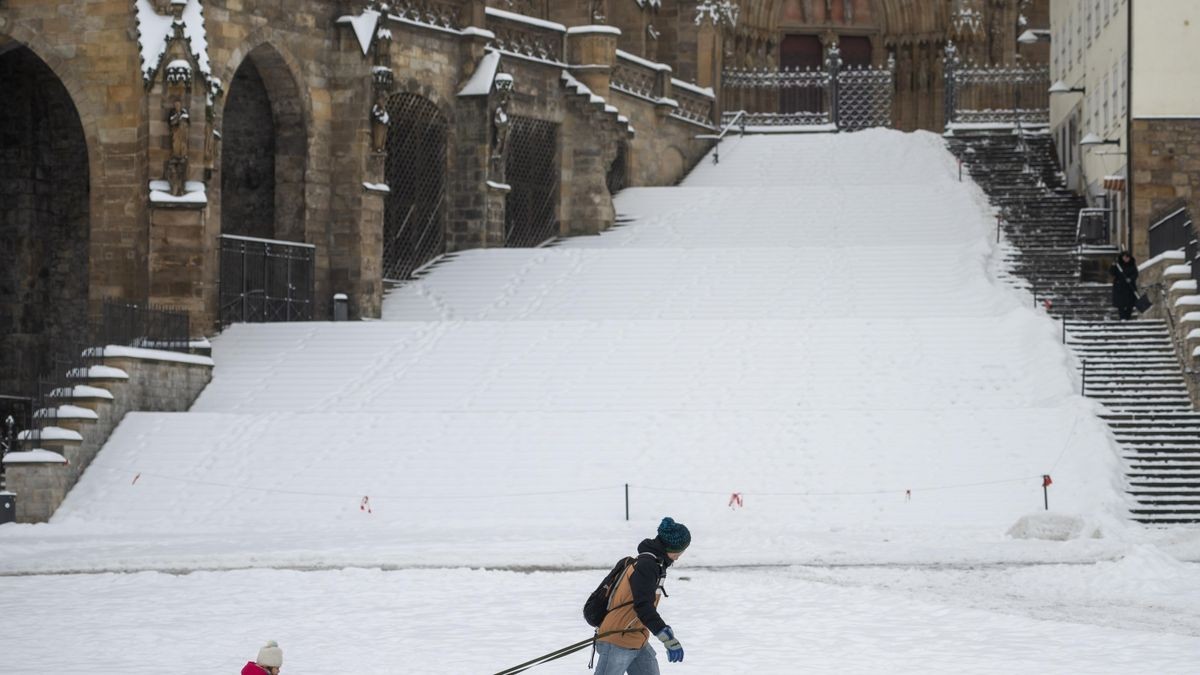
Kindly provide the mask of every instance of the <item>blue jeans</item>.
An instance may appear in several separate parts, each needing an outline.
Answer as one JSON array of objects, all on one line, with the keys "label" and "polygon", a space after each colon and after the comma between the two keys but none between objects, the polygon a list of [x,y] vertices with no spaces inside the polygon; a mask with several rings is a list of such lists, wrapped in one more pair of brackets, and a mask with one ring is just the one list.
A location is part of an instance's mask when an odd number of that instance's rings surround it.
[{"label": "blue jeans", "polygon": [[624,649],[616,646],[609,642],[597,641],[596,646],[599,658],[593,675],[661,675],[655,653],[648,641],[640,650]]}]

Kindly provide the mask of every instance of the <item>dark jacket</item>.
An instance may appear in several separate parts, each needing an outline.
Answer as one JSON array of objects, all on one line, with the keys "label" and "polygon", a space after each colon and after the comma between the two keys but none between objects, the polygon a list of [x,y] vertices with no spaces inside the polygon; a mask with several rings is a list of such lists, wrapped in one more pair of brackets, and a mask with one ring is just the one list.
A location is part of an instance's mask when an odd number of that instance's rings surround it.
[{"label": "dark jacket", "polygon": [[1136,303],[1137,294],[1136,285],[1138,274],[1138,267],[1136,261],[1131,256],[1128,262],[1119,259],[1110,268],[1109,272],[1113,279],[1112,302],[1115,307],[1133,307]]},{"label": "dark jacket", "polygon": [[598,630],[601,634],[613,631],[618,632],[600,639],[626,649],[640,649],[648,639],[649,634],[657,634],[667,625],[657,612],[658,590],[672,561],[668,558],[664,545],[657,538],[643,540],[638,547],[638,555],[632,567],[624,573],[618,582],[610,599],[609,607],[613,609],[608,613]]}]

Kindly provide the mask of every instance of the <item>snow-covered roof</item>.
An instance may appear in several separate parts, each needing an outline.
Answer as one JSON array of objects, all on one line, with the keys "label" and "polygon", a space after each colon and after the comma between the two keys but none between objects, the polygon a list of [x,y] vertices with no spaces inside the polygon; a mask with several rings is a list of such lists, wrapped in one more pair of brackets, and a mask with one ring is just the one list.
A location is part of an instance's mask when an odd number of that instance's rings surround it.
[{"label": "snow-covered roof", "polygon": [[354,30],[364,56],[368,54],[373,41],[381,13],[373,9],[365,9],[362,14],[355,16],[342,16],[337,19],[336,24],[350,24]]},{"label": "snow-covered roof", "polygon": [[482,57],[478,66],[470,79],[458,93],[458,97],[484,96],[490,93],[500,62],[501,56],[500,52],[490,51]]}]

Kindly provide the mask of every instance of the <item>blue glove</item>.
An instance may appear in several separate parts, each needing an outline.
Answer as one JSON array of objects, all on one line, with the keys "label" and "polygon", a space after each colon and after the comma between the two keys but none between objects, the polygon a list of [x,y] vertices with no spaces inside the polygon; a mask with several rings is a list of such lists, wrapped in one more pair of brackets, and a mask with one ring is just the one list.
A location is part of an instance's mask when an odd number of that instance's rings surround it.
[{"label": "blue glove", "polygon": [[671,628],[667,626],[655,636],[662,641],[668,653],[668,661],[672,663],[684,661],[684,651],[680,643],[675,637]]}]

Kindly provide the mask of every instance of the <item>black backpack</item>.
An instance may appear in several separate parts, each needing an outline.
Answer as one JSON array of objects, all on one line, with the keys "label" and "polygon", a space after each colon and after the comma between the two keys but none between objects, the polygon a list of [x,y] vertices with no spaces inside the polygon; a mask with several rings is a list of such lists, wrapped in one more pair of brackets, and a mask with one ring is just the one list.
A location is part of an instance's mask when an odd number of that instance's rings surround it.
[{"label": "black backpack", "polygon": [[583,615],[588,624],[593,627],[599,627],[610,609],[607,606],[611,595],[617,583],[624,571],[637,560],[633,557],[624,557],[616,563],[612,570],[608,573],[600,584],[587,599],[583,608]]}]

